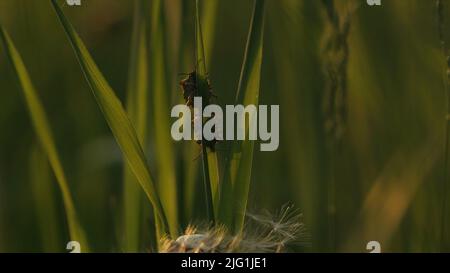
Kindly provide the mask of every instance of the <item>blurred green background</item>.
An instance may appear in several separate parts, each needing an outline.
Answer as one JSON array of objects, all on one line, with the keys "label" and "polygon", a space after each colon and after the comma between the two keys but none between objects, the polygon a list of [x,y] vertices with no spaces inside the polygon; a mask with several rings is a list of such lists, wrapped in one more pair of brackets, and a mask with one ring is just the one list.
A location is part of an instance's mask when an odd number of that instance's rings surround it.
[{"label": "blurred green background", "polygon": [[[450,210],[443,210],[450,192],[445,173],[445,133],[447,106],[445,84],[446,58],[440,46],[436,1],[420,0],[382,0],[382,7],[368,6],[365,1],[334,0],[338,27],[327,14],[325,0],[267,0],[260,104],[280,104],[280,146],[277,152],[260,152],[256,145],[253,164],[249,211],[275,210],[290,202],[300,209],[309,235],[309,243],[298,246],[294,251],[347,252],[366,252],[366,243],[375,239],[381,243],[383,252],[433,252],[450,250]],[[80,218],[94,252],[121,252],[122,155],[93,98],[49,1],[35,0],[0,0],[0,21],[11,35],[20,51],[48,115]],[[39,147],[15,76],[2,47],[0,49],[0,252],[18,252],[65,251],[68,235],[60,194]],[[83,39],[98,65],[120,99],[125,102],[133,18],[133,0],[82,0],[82,7],[65,6],[64,10]],[[253,4],[251,0],[201,0],[203,24],[209,75],[220,104],[233,104],[239,78]],[[164,0],[163,4],[166,47],[165,54],[170,105],[182,102],[178,73],[194,70],[194,0]],[[201,150],[196,143],[174,143],[176,163],[172,171],[181,190],[189,187],[187,176],[193,177],[194,189],[178,198],[178,217],[181,231],[189,222],[201,221],[205,216],[202,183],[201,160],[195,160]],[[151,169],[157,170],[158,155],[155,151],[154,135],[150,130],[147,154]],[[450,43],[450,1],[444,1],[444,39]],[[147,250],[146,223],[152,220],[149,213],[143,216],[143,251]],[[220,142],[217,146],[220,159],[227,146]],[[36,181],[40,179],[44,181],[37,188]],[[189,153],[182,152],[185,147],[190,147]],[[52,182],[42,191],[47,180]]]}]

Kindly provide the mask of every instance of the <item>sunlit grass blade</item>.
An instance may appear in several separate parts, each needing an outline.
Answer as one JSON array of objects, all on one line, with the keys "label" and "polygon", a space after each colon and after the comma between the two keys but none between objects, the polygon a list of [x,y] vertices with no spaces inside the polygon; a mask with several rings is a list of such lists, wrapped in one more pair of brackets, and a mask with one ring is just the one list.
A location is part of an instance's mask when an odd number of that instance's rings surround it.
[{"label": "sunlit grass blade", "polygon": [[352,224],[353,230],[350,237],[342,246],[341,252],[356,252],[360,251],[360,244],[357,243],[371,241],[374,236],[383,246],[388,245],[393,235],[398,231],[402,221],[413,208],[414,202],[414,198],[417,198],[423,188],[423,184],[428,182],[427,177],[435,165],[439,157],[442,156],[441,150],[435,139],[432,138],[428,139],[424,139],[424,144],[411,151],[406,155],[402,152],[394,154],[388,161],[365,198],[365,200],[361,206],[360,212]]},{"label": "sunlit grass blade", "polygon": [[[127,100],[127,113],[136,130],[140,142],[143,150],[146,150],[148,138],[148,95],[149,91],[148,76],[148,72],[147,23],[145,14],[146,6],[144,0],[135,0],[135,6],[133,28],[128,81]],[[123,250],[127,252],[138,252],[140,244],[141,210],[141,205],[142,193],[139,184],[127,163],[125,161],[124,166],[124,181],[123,204],[123,227],[124,231],[123,246]]]},{"label": "sunlit grass blade", "polygon": [[[205,145],[202,145],[202,155],[203,165],[204,183],[206,198],[208,217],[210,221],[214,222],[218,211],[219,181],[219,173],[217,155],[215,151],[213,151]],[[196,0],[195,11],[195,22],[196,26],[195,35],[195,48],[197,81],[197,85],[199,93],[203,98],[208,97],[207,93],[210,92],[209,88],[204,46],[203,39],[198,0]],[[204,104],[209,103],[204,101]]]},{"label": "sunlit grass blade", "polygon": [[210,64],[213,53],[214,44],[216,31],[216,26],[217,14],[219,6],[219,0],[208,0],[202,2],[203,6],[203,9],[201,18],[203,29],[202,35],[204,40],[204,45],[205,59],[208,60],[208,64]]},{"label": "sunlit grass blade", "polygon": [[53,253],[59,250],[64,246],[60,240],[60,236],[61,234],[58,221],[57,212],[58,206],[53,187],[50,167],[45,153],[39,145],[33,145],[30,152],[29,164],[30,172],[31,187],[33,194],[37,218],[37,223],[39,228],[42,247],[44,252],[49,253]]},{"label": "sunlit grass blade", "polygon": [[56,0],[51,0],[60,21],[70,41],[85,77],[98,104],[125,158],[152,205],[156,215],[158,234],[162,234],[168,232],[168,222],[165,214],[152,177],[148,167],[146,158],[139,142],[138,136],[127,115],[120,101],[98,68],[83,42],[63,13]]},{"label": "sunlit grass blade", "polygon": [[[255,116],[250,116],[249,120],[246,124],[246,140],[233,142],[231,148],[225,171],[220,200],[220,219],[223,223],[236,232],[242,231],[247,203],[251,177],[253,154],[254,141],[248,140],[248,125]],[[252,104],[257,106],[258,102],[260,87],[260,81],[263,51],[264,18],[265,4],[265,0],[255,0],[254,7],[246,48],[239,84],[236,96],[236,103],[246,106]]]},{"label": "sunlit grass blade", "polygon": [[151,83],[154,136],[155,138],[155,152],[156,162],[158,169],[157,175],[158,181],[158,188],[161,198],[163,206],[167,214],[171,234],[176,235],[178,228],[178,222],[177,191],[175,165],[173,142],[170,132],[170,105],[169,107],[170,95],[169,86],[167,81],[165,52],[167,46],[165,42],[164,29],[163,6],[161,0],[154,0],[152,3],[152,8],[150,42],[150,63]]},{"label": "sunlit grass blade", "polygon": [[219,188],[220,184],[219,163],[216,151],[211,151],[208,147],[206,150],[209,176],[211,181],[210,183],[211,187],[212,201],[214,212],[215,220],[217,220],[219,206],[220,190]]},{"label": "sunlit grass blade", "polygon": [[55,145],[49,123],[42,105],[39,99],[36,91],[33,85],[25,65],[19,53],[13,43],[8,33],[0,26],[0,37],[4,45],[8,57],[14,69],[20,83],[34,128],[40,142],[47,156],[61,191],[65,209],[70,236],[71,240],[78,241],[81,245],[81,252],[89,252],[89,246],[84,232],[79,222],[72,197],[68,185],[66,177]]}]

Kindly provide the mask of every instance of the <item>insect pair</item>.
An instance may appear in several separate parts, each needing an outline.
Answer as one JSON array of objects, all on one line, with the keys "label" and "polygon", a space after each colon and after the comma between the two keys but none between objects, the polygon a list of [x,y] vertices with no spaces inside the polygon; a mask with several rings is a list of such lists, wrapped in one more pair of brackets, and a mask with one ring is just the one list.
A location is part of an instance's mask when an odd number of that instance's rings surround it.
[{"label": "insect pair", "polygon": [[[203,101],[207,104],[211,104],[212,98],[217,98],[217,96],[213,93],[211,85],[209,80],[207,77],[203,79],[199,77],[197,71],[195,70],[189,73],[181,73],[178,75],[187,76],[179,82],[183,92],[183,97],[187,106],[193,109],[194,105],[194,97],[202,97]],[[196,143],[202,146],[202,143],[212,151],[215,152],[215,145],[217,141],[216,139],[210,140],[202,139],[204,140],[197,140]],[[202,80],[206,87],[202,94],[200,91],[199,84]]]}]

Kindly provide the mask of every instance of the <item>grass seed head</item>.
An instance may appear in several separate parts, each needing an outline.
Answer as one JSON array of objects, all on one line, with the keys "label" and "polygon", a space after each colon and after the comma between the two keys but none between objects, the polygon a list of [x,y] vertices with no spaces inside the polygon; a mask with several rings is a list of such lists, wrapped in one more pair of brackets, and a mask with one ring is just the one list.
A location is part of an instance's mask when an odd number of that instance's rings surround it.
[{"label": "grass seed head", "polygon": [[161,252],[170,253],[228,253],[232,252],[245,253],[260,253],[283,252],[291,245],[301,243],[307,243],[308,239],[307,233],[304,225],[301,220],[301,214],[290,206],[284,206],[278,213],[274,214],[267,212],[260,214],[247,214],[247,220],[243,231],[238,234],[230,234],[228,230],[223,226],[216,226],[203,229],[193,226],[189,226],[183,235],[174,240],[165,237],[162,243]]}]

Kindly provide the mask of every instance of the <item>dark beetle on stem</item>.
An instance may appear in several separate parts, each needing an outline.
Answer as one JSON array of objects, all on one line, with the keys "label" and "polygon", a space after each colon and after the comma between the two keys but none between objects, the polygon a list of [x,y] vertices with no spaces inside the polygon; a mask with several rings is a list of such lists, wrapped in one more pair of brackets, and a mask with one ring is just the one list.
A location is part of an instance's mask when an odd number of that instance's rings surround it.
[{"label": "dark beetle on stem", "polygon": [[206,94],[201,94],[200,90],[198,89],[197,82],[198,84],[197,78],[197,74],[195,70],[190,73],[186,74],[182,74],[188,76],[184,79],[180,81],[180,85],[183,91],[183,96],[187,106],[191,107],[191,109],[194,105],[194,97],[198,96],[202,97],[204,103],[207,105],[211,104],[211,98],[217,96],[212,92],[212,88],[209,79],[203,79],[205,80],[208,87]]},{"label": "dark beetle on stem", "polygon": [[[187,106],[193,109],[194,105],[194,97],[202,97],[203,102],[207,105],[211,104],[211,97],[218,97],[212,92],[212,88],[209,79],[205,79],[207,86],[208,86],[206,94],[201,94],[198,88],[197,83],[197,74],[195,70],[190,73],[186,74],[181,74],[187,76],[186,78],[180,81],[180,85],[182,89],[183,93],[183,97]],[[210,141],[205,139],[196,141],[200,146],[203,142],[207,147],[211,149],[211,151],[215,151],[215,145],[217,141],[214,139]]]}]

